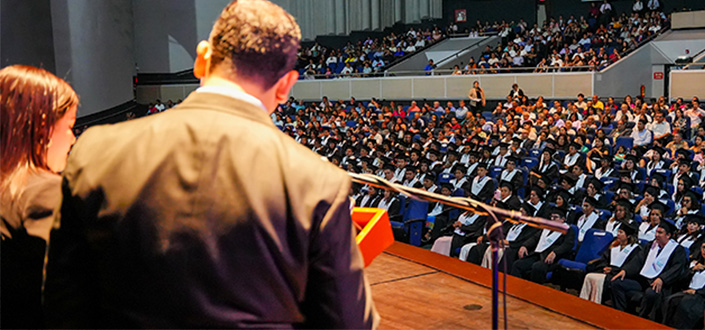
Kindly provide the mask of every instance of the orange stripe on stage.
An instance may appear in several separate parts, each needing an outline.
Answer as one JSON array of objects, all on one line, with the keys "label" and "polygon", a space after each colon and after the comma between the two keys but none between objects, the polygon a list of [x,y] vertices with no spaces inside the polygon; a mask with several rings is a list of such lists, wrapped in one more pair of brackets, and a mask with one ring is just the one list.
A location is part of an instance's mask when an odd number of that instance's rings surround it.
[{"label": "orange stripe on stage", "polygon": [[[386,329],[486,329],[491,327],[491,270],[405,244],[397,242],[376,258],[366,270],[367,276],[372,284],[373,297],[382,320],[379,327]],[[633,315],[621,312],[539,284],[507,276],[507,306],[508,328],[555,329],[658,329],[667,327]],[[503,328],[501,298],[500,294],[500,328]],[[500,273],[500,291],[502,287],[503,275]]]}]

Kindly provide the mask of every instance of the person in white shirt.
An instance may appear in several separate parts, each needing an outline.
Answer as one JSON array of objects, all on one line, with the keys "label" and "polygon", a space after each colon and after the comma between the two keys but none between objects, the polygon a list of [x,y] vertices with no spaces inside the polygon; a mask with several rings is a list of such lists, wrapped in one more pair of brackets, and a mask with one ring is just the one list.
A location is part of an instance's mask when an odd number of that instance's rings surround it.
[{"label": "person in white shirt", "polygon": [[654,122],[650,123],[648,127],[653,133],[653,138],[654,140],[666,138],[670,135],[672,131],[669,123],[664,120],[664,115],[661,111],[657,111],[654,117]]},{"label": "person in white shirt", "polygon": [[653,134],[646,126],[647,125],[647,121],[643,119],[639,119],[636,129],[632,131],[631,137],[634,139],[633,142],[634,146],[639,147],[646,146],[652,142]]}]

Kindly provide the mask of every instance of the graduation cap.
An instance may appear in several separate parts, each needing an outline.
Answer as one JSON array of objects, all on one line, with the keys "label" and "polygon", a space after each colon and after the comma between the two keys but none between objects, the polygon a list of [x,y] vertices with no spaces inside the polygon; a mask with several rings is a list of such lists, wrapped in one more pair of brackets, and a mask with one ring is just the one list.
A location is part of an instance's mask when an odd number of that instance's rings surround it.
[{"label": "graduation cap", "polygon": [[554,149],[549,147],[545,147],[542,151],[542,153],[547,152],[550,154],[548,155],[552,155],[556,152],[555,151]]},{"label": "graduation cap", "polygon": [[566,190],[562,188],[559,189],[555,191],[555,196],[559,196],[565,201],[566,205],[569,201],[571,194]]},{"label": "graduation cap", "polygon": [[410,166],[406,166],[406,168],[405,168],[408,173],[410,171],[415,173],[417,171],[417,167],[412,165],[408,165]]},{"label": "graduation cap", "polygon": [[681,165],[685,165],[689,167],[691,166],[692,162],[690,159],[686,158],[682,158],[678,160],[679,164],[679,166]]},{"label": "graduation cap", "polygon": [[458,156],[458,152],[454,150],[449,148],[448,150],[447,148],[446,154],[449,155],[453,155],[457,157]]},{"label": "graduation cap", "polygon": [[660,221],[659,225],[657,226],[662,228],[669,234],[674,234],[677,230],[677,228],[674,223],[673,223],[669,220],[663,219],[665,220]]},{"label": "graduation cap", "polygon": [[639,162],[639,158],[636,156],[631,154],[627,154],[629,155],[626,155],[625,160],[628,160],[633,162],[635,166],[638,166]]},{"label": "graduation cap", "polygon": [[695,213],[697,214],[686,214],[684,219],[686,223],[695,223],[699,225],[705,225],[705,217],[702,216],[704,215],[699,214]]},{"label": "graduation cap", "polygon": [[681,180],[683,180],[685,188],[688,189],[693,186],[694,182],[692,178],[689,175],[685,174],[680,177]]},{"label": "graduation cap", "polygon": [[442,183],[441,186],[441,188],[446,188],[450,191],[452,192],[454,191],[453,186],[452,184],[448,183]]},{"label": "graduation cap", "polygon": [[535,185],[531,187],[529,191],[534,191],[539,197],[539,198],[543,199],[544,194],[544,190],[540,187]]},{"label": "graduation cap", "polygon": [[368,168],[372,170],[373,173],[378,171],[379,168],[373,165],[368,165]]},{"label": "graduation cap", "polygon": [[491,136],[490,134],[490,140],[499,140],[500,138],[500,136],[496,134],[492,134]]},{"label": "graduation cap", "polygon": [[652,172],[651,175],[651,180],[656,179],[656,180],[659,184],[659,188],[667,181],[666,177],[662,174],[657,172]]},{"label": "graduation cap", "polygon": [[619,176],[620,178],[625,177],[630,179],[631,181],[631,171],[622,169],[621,169],[617,172],[619,172]]},{"label": "graduation cap", "polygon": [[429,180],[433,182],[435,182],[436,177],[435,173],[429,171],[429,172],[426,173],[424,177],[424,180]]},{"label": "graduation cap", "polygon": [[467,167],[462,164],[459,163],[453,167],[453,172],[457,171],[461,171],[463,173],[467,172]]},{"label": "graduation cap", "polygon": [[656,199],[649,205],[649,209],[653,210],[656,209],[660,211],[662,215],[665,215],[669,208],[668,206],[657,199]]},{"label": "graduation cap", "polygon": [[675,154],[683,156],[684,158],[690,160],[691,158],[691,151],[687,149],[683,148],[680,148],[676,150]]},{"label": "graduation cap", "polygon": [[563,209],[555,207],[551,209],[550,214],[553,215],[557,215],[561,218],[565,218],[566,214],[566,213]]},{"label": "graduation cap", "polygon": [[493,150],[493,148],[487,145],[485,145],[482,147],[482,151],[487,151],[491,153]]},{"label": "graduation cap", "polygon": [[476,167],[477,169],[484,168],[482,169],[487,169],[487,163],[483,162],[479,162]]},{"label": "graduation cap", "polygon": [[361,157],[360,160],[361,162],[365,162],[366,163],[371,164],[371,158],[366,156],[365,157]]},{"label": "graduation cap", "polygon": [[684,197],[687,196],[694,202],[698,202],[698,194],[692,190],[689,189],[684,192]]},{"label": "graduation cap", "polygon": [[649,193],[652,196],[656,198],[658,198],[659,194],[659,192],[658,188],[651,186],[647,186],[645,189],[645,193]]},{"label": "graduation cap", "polygon": [[425,158],[421,158],[419,161],[420,164],[424,164],[429,165],[430,163],[430,161],[429,160]]},{"label": "graduation cap", "polygon": [[509,147],[509,144],[504,142],[501,142],[499,145],[500,148],[504,148],[505,149]]},{"label": "graduation cap", "polygon": [[566,182],[571,186],[575,185],[578,179],[575,175],[569,172],[560,177],[560,181],[561,183],[565,181]]},{"label": "graduation cap", "polygon": [[584,198],[584,202],[589,204],[595,208],[598,206],[598,201],[593,197],[587,196]]},{"label": "graduation cap", "polygon": [[599,192],[603,190],[604,188],[604,183],[598,179],[594,177],[588,181],[588,184],[592,183],[595,189]]},{"label": "graduation cap", "polygon": [[519,159],[515,156],[511,155],[505,158],[507,159],[505,160],[513,162],[514,164],[518,166],[519,164]]},{"label": "graduation cap", "polygon": [[620,181],[617,185],[617,189],[620,190],[625,189],[633,193],[636,189],[636,187],[633,183]]},{"label": "graduation cap", "polygon": [[396,169],[396,167],[391,164],[388,163],[384,165],[383,168],[385,170],[395,171]]},{"label": "graduation cap", "polygon": [[544,175],[537,175],[537,180],[544,182],[548,187],[552,182],[552,180],[546,176]]},{"label": "graduation cap", "polygon": [[577,150],[579,150],[583,147],[581,145],[574,141],[570,143],[569,146],[573,147]]},{"label": "graduation cap", "polygon": [[631,211],[632,210],[634,209],[634,205],[627,199],[623,198],[620,198],[615,200],[615,202],[619,205],[620,205],[626,209]]},{"label": "graduation cap", "polygon": [[431,149],[427,151],[429,152],[427,153],[435,155],[436,156],[440,156],[440,152],[439,151],[434,149]]},{"label": "graduation cap", "polygon": [[619,226],[619,230],[620,230],[624,231],[627,236],[632,236],[638,233],[638,231],[637,227],[630,223],[623,223]]},{"label": "graduation cap", "polygon": [[512,140],[512,142],[521,143],[522,141],[523,140],[518,137],[513,137]]},{"label": "graduation cap", "polygon": [[515,187],[514,188],[513,184],[509,181],[504,180],[500,182],[500,187],[505,187],[509,189],[510,191],[514,191]]},{"label": "graduation cap", "polygon": [[663,148],[659,146],[656,146],[651,149],[653,153],[658,153],[656,154],[662,155],[666,152]]}]

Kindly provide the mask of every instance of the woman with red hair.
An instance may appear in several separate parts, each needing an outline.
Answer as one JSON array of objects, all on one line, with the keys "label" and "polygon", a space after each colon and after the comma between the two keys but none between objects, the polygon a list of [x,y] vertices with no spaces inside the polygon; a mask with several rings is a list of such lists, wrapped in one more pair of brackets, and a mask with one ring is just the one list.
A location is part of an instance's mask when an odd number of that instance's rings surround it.
[{"label": "woman with red hair", "polygon": [[78,96],[66,82],[45,70],[29,66],[15,65],[0,69],[0,221],[0,230],[2,238],[0,266],[2,279],[0,291],[1,297],[1,321],[4,328],[34,328],[43,327],[41,308],[41,292],[45,250],[53,220],[53,210],[59,203],[61,178],[59,174],[65,167],[68,153],[76,138],[72,131],[76,118]]}]

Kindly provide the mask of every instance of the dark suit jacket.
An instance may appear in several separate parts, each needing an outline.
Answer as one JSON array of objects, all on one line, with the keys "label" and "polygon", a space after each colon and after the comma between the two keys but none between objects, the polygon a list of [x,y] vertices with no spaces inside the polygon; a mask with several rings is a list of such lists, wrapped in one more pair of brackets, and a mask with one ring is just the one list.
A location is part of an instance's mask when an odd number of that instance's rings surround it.
[{"label": "dark suit jacket", "polygon": [[42,279],[46,246],[53,220],[53,212],[61,198],[61,176],[47,171],[39,170],[28,174],[25,178],[24,184],[12,195],[8,189],[0,190],[0,230],[2,237],[0,252],[1,267],[0,282],[1,311],[0,322],[3,328],[44,328],[41,299]]},{"label": "dark suit jacket", "polygon": [[93,328],[216,328],[269,327],[370,328],[376,318],[368,284],[363,277],[363,262],[355,241],[349,206],[350,180],[346,174],[279,131],[264,110],[250,103],[227,96],[209,92],[193,92],[181,105],[164,113],[115,125],[92,128],[81,136],[70,155],[63,179],[63,200],[50,241],[45,297],[51,327]]}]

